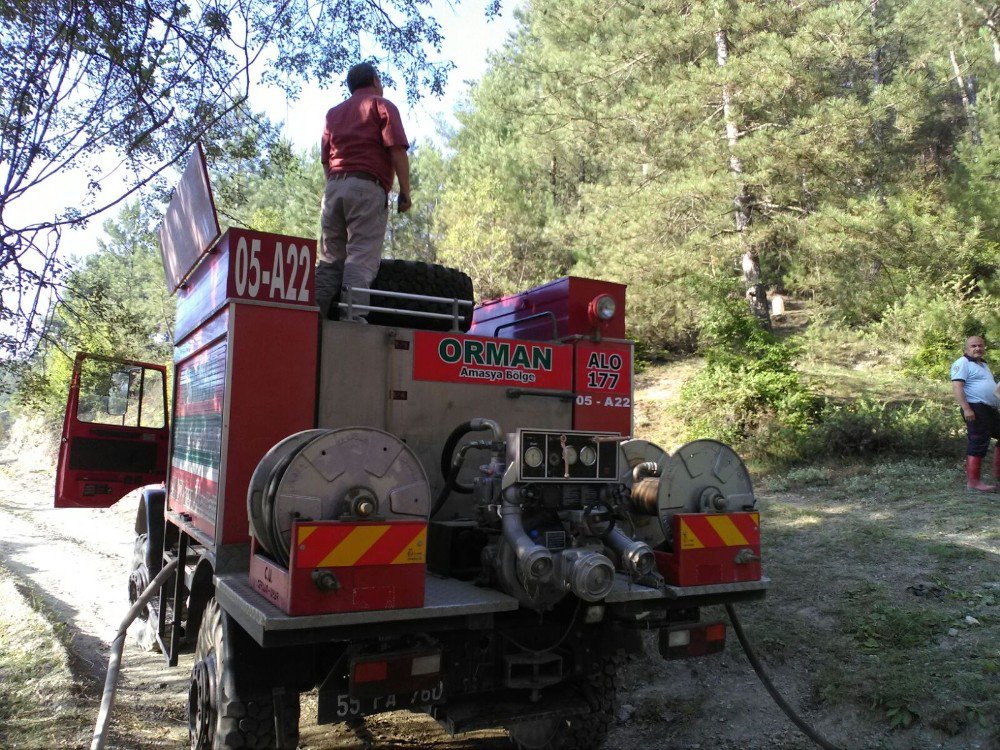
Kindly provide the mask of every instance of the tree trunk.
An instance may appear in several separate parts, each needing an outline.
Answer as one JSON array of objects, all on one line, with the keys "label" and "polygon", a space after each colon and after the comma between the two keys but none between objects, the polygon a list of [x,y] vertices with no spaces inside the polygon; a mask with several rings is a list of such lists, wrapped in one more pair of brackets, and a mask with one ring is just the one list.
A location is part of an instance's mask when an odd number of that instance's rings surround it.
[{"label": "tree trunk", "polygon": [[[751,312],[767,330],[771,330],[772,326],[765,288],[760,279],[760,269],[758,253],[752,246],[749,239],[749,229],[752,219],[752,201],[743,179],[742,163],[736,149],[739,135],[732,110],[732,91],[729,85],[725,83],[722,90],[723,115],[730,156],[730,170],[736,184],[736,193],[733,200],[735,225],[742,254],[741,263],[746,291],[746,296]],[[721,28],[715,32],[718,65],[724,68],[728,60],[728,39],[726,30]]]},{"label": "tree trunk", "polygon": [[[884,116],[874,118],[872,125],[872,133],[876,149],[874,157],[874,190],[881,206],[885,208],[887,204],[886,193],[884,183],[884,163],[883,154],[885,146],[888,123]],[[872,66],[872,80],[876,89],[882,86],[884,81],[881,68],[882,50],[878,43],[878,8],[879,0],[869,0],[869,11],[871,18],[874,45],[870,55]],[[869,264],[868,277],[873,284],[878,275],[885,270],[884,264],[880,258],[874,257]]]},{"label": "tree trunk", "polygon": [[994,57],[996,64],[1000,66],[1000,31],[998,31],[998,21],[1000,21],[1000,7],[995,4],[989,9],[981,2],[974,3],[977,10],[983,17],[985,26],[992,42]]},{"label": "tree trunk", "polygon": [[[884,207],[886,202],[883,175],[884,171],[883,162],[883,153],[885,141],[885,132],[887,124],[884,118],[877,118],[873,123],[873,137],[876,145],[874,185],[875,191],[880,203]],[[881,68],[882,49],[876,42],[870,55],[872,66],[872,77],[875,88],[881,87],[884,81]],[[878,27],[878,8],[879,0],[869,0],[869,10],[871,18],[873,35],[877,35]],[[877,258],[870,271],[870,275],[875,276],[879,268]]]},{"label": "tree trunk", "polygon": [[[975,103],[975,93],[972,82],[964,77],[955,50],[949,50],[950,58],[956,82],[959,88],[963,105],[963,110],[965,111],[973,141],[978,144],[980,139]],[[958,13],[958,22],[960,37],[964,48],[965,40],[965,29],[961,13]]]}]

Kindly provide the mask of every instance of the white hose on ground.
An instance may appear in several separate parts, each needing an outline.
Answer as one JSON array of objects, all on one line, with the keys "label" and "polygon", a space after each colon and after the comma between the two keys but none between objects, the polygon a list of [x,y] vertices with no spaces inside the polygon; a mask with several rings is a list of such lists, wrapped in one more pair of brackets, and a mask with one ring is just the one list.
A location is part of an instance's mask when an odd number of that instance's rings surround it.
[{"label": "white hose on ground", "polygon": [[112,644],[102,701],[95,728],[90,750],[103,750],[105,744],[107,727],[113,707],[121,661],[127,629],[177,567],[178,559],[174,557],[158,574],[145,589],[131,608],[122,623]]}]

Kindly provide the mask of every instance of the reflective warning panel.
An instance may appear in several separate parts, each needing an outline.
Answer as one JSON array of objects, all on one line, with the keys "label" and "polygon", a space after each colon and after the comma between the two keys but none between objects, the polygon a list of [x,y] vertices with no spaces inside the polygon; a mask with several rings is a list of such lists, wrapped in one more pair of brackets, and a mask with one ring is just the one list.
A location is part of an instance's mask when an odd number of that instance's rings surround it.
[{"label": "reflective warning panel", "polygon": [[685,515],[678,515],[680,544],[682,549],[697,549],[721,547],[752,547],[760,545],[759,513],[748,513]]},{"label": "reflective warning panel", "polygon": [[316,568],[424,563],[426,556],[426,522],[416,522],[364,523],[352,523],[313,525],[306,523],[297,525],[297,541],[296,568]]},{"label": "reflective warning panel", "polygon": [[674,514],[671,520],[673,552],[656,552],[658,570],[672,586],[713,586],[761,580],[760,518],[758,512],[740,512],[736,513],[708,513]]}]

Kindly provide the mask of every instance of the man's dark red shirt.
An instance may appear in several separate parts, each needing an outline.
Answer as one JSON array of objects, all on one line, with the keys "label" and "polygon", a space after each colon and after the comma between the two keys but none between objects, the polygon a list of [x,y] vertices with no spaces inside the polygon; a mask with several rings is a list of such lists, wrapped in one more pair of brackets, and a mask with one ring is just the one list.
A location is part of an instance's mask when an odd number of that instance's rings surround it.
[{"label": "man's dark red shirt", "polygon": [[357,90],[345,101],[329,110],[326,115],[326,123],[321,143],[321,157],[327,176],[332,172],[365,172],[376,176],[387,193],[391,188],[394,175],[389,148],[396,146],[408,147],[408,143],[398,110],[392,102],[377,94],[373,87],[366,87]]}]

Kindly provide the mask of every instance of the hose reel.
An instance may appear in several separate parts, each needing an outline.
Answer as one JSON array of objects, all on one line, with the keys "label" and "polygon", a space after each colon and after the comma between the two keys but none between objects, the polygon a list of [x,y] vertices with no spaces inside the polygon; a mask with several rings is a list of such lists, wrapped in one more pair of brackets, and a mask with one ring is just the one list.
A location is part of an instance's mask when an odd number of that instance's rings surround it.
[{"label": "hose reel", "polygon": [[367,427],[351,427],[332,430],[308,430],[289,436],[270,449],[253,472],[248,489],[248,515],[250,532],[260,545],[280,564],[288,565],[292,523],[297,520],[338,520],[349,521],[426,518],[431,508],[430,488],[424,469],[413,451],[400,440],[387,432]]},{"label": "hose reel", "polygon": [[[702,439],[687,443],[671,455],[656,445],[644,440],[629,440],[621,444],[621,481],[631,486],[631,517],[635,526],[634,537],[656,547],[671,543],[672,517],[678,513],[725,513],[752,509],[756,502],[749,473],[739,456],[728,446],[715,440]],[[659,476],[648,475],[642,468],[645,464],[655,464],[659,470]]]}]

